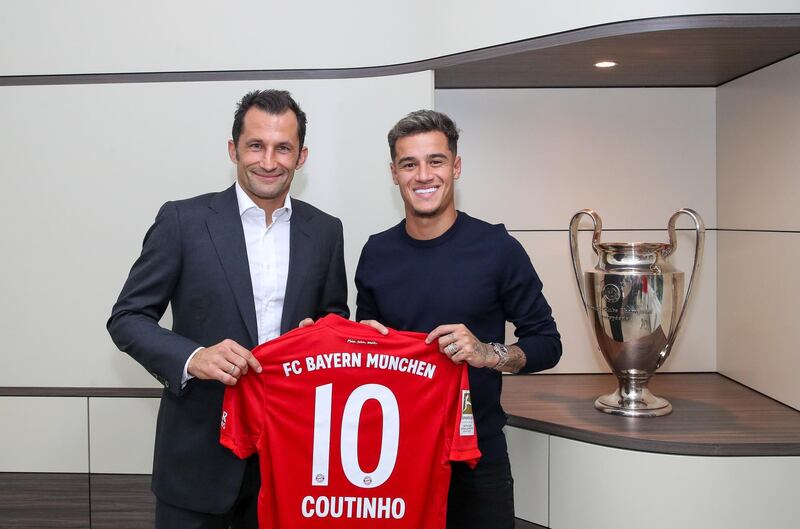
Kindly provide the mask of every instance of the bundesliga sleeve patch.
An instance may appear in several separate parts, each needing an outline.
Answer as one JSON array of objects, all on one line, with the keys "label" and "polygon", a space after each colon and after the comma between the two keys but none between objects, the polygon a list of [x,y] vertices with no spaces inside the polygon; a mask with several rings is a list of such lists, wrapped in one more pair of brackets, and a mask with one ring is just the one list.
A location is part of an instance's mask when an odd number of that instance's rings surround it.
[{"label": "bundesliga sleeve patch", "polygon": [[462,390],[461,395],[461,418],[459,431],[461,436],[475,436],[475,429],[470,390]]}]

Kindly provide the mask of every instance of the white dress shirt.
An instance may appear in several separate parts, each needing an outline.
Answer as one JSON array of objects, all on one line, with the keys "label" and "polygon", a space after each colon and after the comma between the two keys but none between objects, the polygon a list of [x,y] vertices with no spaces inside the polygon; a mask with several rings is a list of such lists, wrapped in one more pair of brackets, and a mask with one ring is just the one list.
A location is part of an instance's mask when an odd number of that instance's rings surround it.
[{"label": "white dress shirt", "polygon": [[[241,187],[237,180],[235,187],[246,246],[257,322],[258,345],[279,336],[288,274],[290,241],[290,222],[292,210],[290,196],[286,196],[283,206],[273,212],[270,223],[266,223],[266,212],[257,206]],[[194,377],[187,372],[189,363],[201,346],[191,354],[184,366],[182,384]]]},{"label": "white dress shirt", "polygon": [[266,213],[254,203],[237,182],[235,185],[246,245],[256,313],[259,345],[279,336],[288,273],[289,259],[291,200],[288,194],[283,206],[274,211],[269,223],[266,222]]}]

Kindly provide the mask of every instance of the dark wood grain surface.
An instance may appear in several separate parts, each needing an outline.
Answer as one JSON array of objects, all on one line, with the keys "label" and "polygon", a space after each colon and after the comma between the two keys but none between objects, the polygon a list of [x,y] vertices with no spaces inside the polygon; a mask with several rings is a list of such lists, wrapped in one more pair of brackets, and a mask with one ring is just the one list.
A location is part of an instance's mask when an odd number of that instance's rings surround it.
[{"label": "dark wood grain surface", "polygon": [[117,475],[91,474],[92,529],[140,529],[153,527],[155,518],[155,498],[150,489],[151,475]]},{"label": "dark wood grain surface", "polygon": [[126,398],[159,398],[164,390],[160,388],[125,388],[91,387],[21,387],[0,387],[0,397],[103,397]]},{"label": "dark wood grain surface", "polygon": [[716,373],[660,374],[651,379],[650,387],[654,394],[668,399],[674,407],[671,415],[652,418],[631,418],[608,415],[594,409],[594,400],[600,395],[610,393],[616,386],[616,380],[611,374],[507,376],[503,380],[503,405],[509,416],[508,425],[600,445],[651,452],[690,455],[719,456],[800,456],[800,412]]},{"label": "dark wood grain surface", "polygon": [[[154,526],[155,499],[150,489],[150,475],[63,474],[23,473],[0,473],[0,529],[69,529],[74,528],[89,529],[148,529]],[[517,518],[514,529],[531,529],[544,527]]]},{"label": "dark wood grain surface", "polygon": [[150,475],[61,474],[41,473],[0,473],[0,529],[148,529],[154,526],[155,499],[150,490]]},{"label": "dark wood grain surface", "polygon": [[0,529],[89,529],[90,510],[89,476],[85,474],[40,474],[18,473],[0,473]]}]

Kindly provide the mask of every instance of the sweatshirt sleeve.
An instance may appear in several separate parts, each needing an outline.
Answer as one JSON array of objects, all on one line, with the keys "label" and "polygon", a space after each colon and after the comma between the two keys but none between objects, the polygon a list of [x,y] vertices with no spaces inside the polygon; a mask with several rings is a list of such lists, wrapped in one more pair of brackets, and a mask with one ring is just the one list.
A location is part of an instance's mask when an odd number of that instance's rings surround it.
[{"label": "sweatshirt sleeve", "polygon": [[504,257],[502,261],[504,265],[501,275],[501,297],[506,319],[515,325],[515,335],[518,339],[516,344],[526,354],[527,362],[520,372],[527,373],[545,370],[554,367],[561,357],[562,347],[559,333],[552,315],[552,311],[542,291],[543,285],[535,270],[527,253],[517,240],[506,233],[506,248],[503,252]]},{"label": "sweatshirt sleeve", "polygon": [[370,284],[371,271],[369,266],[370,258],[370,241],[368,240],[362,250],[357,267],[355,278],[355,284],[357,289],[356,310],[355,321],[372,320],[381,321],[381,320],[372,288]]}]

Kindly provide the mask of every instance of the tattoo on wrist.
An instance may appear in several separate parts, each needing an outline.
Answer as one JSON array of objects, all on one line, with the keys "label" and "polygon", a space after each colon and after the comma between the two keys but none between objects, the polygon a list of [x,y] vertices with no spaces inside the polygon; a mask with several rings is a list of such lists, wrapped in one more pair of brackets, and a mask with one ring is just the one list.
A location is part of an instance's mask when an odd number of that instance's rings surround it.
[{"label": "tattoo on wrist", "polygon": [[493,366],[491,366],[491,369],[497,369],[500,364],[502,361],[502,359],[500,355],[495,352],[495,356],[497,357],[497,360]]}]

